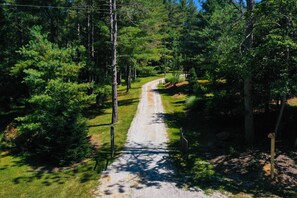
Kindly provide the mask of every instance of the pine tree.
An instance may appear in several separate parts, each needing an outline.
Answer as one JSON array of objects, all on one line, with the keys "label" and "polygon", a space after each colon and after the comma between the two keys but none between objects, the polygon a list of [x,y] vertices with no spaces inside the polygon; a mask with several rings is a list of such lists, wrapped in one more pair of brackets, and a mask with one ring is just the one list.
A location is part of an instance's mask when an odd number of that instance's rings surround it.
[{"label": "pine tree", "polygon": [[35,27],[31,30],[32,40],[20,49],[19,53],[22,57],[12,69],[12,73],[22,77],[24,82],[28,87],[30,91],[30,95],[27,100],[31,107],[29,112],[26,116],[17,118],[20,124],[18,128],[21,134],[18,141],[18,145],[26,149],[33,155],[61,165],[70,164],[79,161],[87,156],[90,152],[90,147],[87,132],[86,122],[81,113],[85,104],[90,98],[85,95],[88,84],[82,84],[78,83],[78,76],[80,69],[84,67],[84,62],[77,63],[73,61],[73,57],[76,51],[74,48],[61,48],[47,40],[47,34],[41,34],[41,27]]}]

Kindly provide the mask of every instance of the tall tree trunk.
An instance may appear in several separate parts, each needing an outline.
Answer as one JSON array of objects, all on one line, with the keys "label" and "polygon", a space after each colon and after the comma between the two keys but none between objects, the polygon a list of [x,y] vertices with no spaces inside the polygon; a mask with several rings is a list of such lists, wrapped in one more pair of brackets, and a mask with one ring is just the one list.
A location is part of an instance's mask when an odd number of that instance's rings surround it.
[{"label": "tall tree trunk", "polygon": [[91,20],[90,11],[88,8],[87,13],[87,33],[88,37],[86,38],[88,38],[87,43],[88,41],[87,45],[88,55],[89,62],[91,58]]},{"label": "tall tree trunk", "polygon": [[117,83],[118,85],[122,85],[122,82],[121,84],[122,80],[122,71],[120,68],[117,75]]},{"label": "tall tree trunk", "polygon": [[254,140],[254,120],[253,115],[252,96],[252,87],[251,76],[247,76],[249,77],[245,77],[244,82],[244,99],[245,117],[245,137],[246,141],[250,144],[252,144]]},{"label": "tall tree trunk", "polygon": [[126,84],[126,92],[129,92],[129,90],[131,87],[131,67],[128,63],[126,69],[126,77],[127,75]]},{"label": "tall tree trunk", "polygon": [[265,84],[265,89],[264,87],[265,91],[265,95],[264,99],[265,101],[264,100],[265,106],[265,114],[268,114],[270,110],[270,91],[269,84],[267,81]]},{"label": "tall tree trunk", "polygon": [[[245,118],[245,135],[246,141],[250,144],[252,144],[254,140],[254,121],[253,114],[252,93],[252,75],[251,70],[249,64],[246,69],[247,69],[247,73],[244,78],[244,98]],[[248,52],[253,46],[253,27],[254,25],[252,11],[253,13],[254,4],[254,0],[246,0],[247,6],[247,16],[246,23],[247,21],[246,33],[246,51]]]},{"label": "tall tree trunk", "polygon": [[135,67],[134,65],[134,76],[133,74],[134,78],[133,80],[136,81],[137,77],[137,71]]},{"label": "tall tree trunk", "polygon": [[[94,27],[95,29],[94,24],[94,12],[92,9],[91,16],[91,56],[93,61],[95,61],[95,56],[94,41]],[[91,1],[91,5],[93,8],[93,1]]]},{"label": "tall tree trunk", "polygon": [[[80,24],[78,18],[77,20],[77,39],[79,43],[80,41]],[[76,14],[78,17],[78,10],[76,10]]]},{"label": "tall tree trunk", "polygon": [[[94,24],[94,13],[92,10],[91,17],[91,59],[93,63],[92,66],[92,71],[93,69],[92,75],[93,83],[95,80],[95,83],[97,79],[96,78],[95,72],[96,72],[95,68],[96,64],[95,55],[94,40],[94,27],[95,29]],[[92,5],[93,7],[93,1],[91,1]]]},{"label": "tall tree trunk", "polygon": [[111,31],[112,51],[112,69],[113,73],[112,84],[112,124],[116,123],[118,120],[118,108],[117,89],[117,69],[116,64],[117,64],[116,60],[117,56],[117,48],[116,50],[117,44],[117,23],[116,4],[116,0],[110,0],[110,15],[111,27]]}]

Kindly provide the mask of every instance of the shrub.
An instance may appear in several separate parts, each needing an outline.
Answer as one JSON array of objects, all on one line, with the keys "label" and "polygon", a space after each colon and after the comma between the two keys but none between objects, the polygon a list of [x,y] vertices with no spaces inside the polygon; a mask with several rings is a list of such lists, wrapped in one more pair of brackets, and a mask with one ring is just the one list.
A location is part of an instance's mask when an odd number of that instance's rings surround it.
[{"label": "shrub", "polygon": [[157,72],[154,66],[141,66],[143,67],[139,67],[138,66],[137,71],[138,76],[143,77],[153,76],[157,74]]},{"label": "shrub", "polygon": [[194,95],[202,95],[204,93],[204,89],[203,91],[204,87],[198,83],[196,83],[195,85],[194,83],[193,90]]},{"label": "shrub", "polygon": [[178,78],[175,76],[169,76],[171,77],[166,77],[165,79],[165,83],[169,83],[174,84],[178,83]]},{"label": "shrub", "polygon": [[199,100],[198,97],[194,96],[190,96],[190,97],[186,99],[185,103],[185,107],[188,109],[192,109],[196,107]]},{"label": "shrub", "polygon": [[16,124],[13,122],[6,126],[3,134],[0,134],[0,143],[2,143],[2,146],[7,148],[11,148],[15,147],[15,141],[18,137],[19,136],[19,132],[16,127]]},{"label": "shrub", "polygon": [[204,111],[207,113],[212,114],[224,113],[225,114],[232,113],[233,111],[234,110],[240,108],[240,100],[239,102],[237,96],[231,93],[227,92],[227,90],[219,90],[221,91],[217,91],[211,94],[205,94],[205,96],[206,102]]},{"label": "shrub", "polygon": [[211,180],[212,179],[213,179],[215,173],[214,168],[215,167],[208,162],[199,158],[195,160],[194,165],[192,169],[192,173],[194,180],[198,181],[199,182],[206,182]]},{"label": "shrub", "polygon": [[95,90],[94,92],[96,96],[96,104],[98,105],[102,105],[104,101],[105,101],[111,96],[112,92],[112,86],[110,85],[105,85],[101,86],[98,86]]}]

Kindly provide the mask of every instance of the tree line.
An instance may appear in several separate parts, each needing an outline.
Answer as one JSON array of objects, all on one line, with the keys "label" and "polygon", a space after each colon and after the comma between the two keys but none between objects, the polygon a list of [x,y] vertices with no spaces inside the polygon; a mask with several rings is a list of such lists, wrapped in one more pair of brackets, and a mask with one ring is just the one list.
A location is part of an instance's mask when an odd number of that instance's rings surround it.
[{"label": "tree line", "polygon": [[[296,15],[297,3],[293,0],[263,0],[256,3],[252,0],[241,1],[223,0],[202,0],[202,9],[197,9],[193,0],[118,0],[116,9],[118,30],[117,59],[117,84],[125,84],[128,93],[131,86],[131,81],[136,80],[138,76],[147,76],[168,71],[183,71],[190,74],[191,94],[198,96],[205,92],[205,87],[197,83],[196,75],[217,85],[219,79],[227,81],[228,90],[218,91],[213,85],[213,90],[207,90],[215,93],[215,99],[229,101],[226,108],[243,107],[239,113],[245,115],[246,140],[250,143],[254,141],[253,110],[257,107],[263,107],[267,111],[272,100],[285,102],[286,98],[296,94]],[[39,1],[14,0],[6,1],[0,0],[0,15],[0,72],[0,112],[17,112],[16,119],[19,138],[15,143],[23,150],[43,156],[49,156],[60,164],[72,163],[88,156],[91,150],[87,136],[86,122],[82,113],[91,101],[97,100],[98,105],[103,104],[111,92],[113,71],[111,62],[112,52],[110,24],[110,0],[57,0]]]},{"label": "tree line", "polygon": [[[229,105],[238,100],[240,105],[243,107],[240,114],[244,114],[245,128],[245,138],[248,143],[253,143],[255,139],[254,118],[254,110],[263,111],[268,114],[271,110],[272,102],[285,104],[288,98],[296,96],[296,62],[295,58],[296,48],[296,16],[294,13],[297,7],[296,1],[290,0],[281,1],[275,0],[265,0],[255,3],[255,0],[247,0],[245,1],[204,1],[202,10],[199,14],[202,28],[198,31],[199,46],[202,46],[202,53],[197,53],[197,62],[196,71],[200,71],[215,83],[220,79],[225,79],[230,87],[222,92],[217,94],[225,98],[233,98],[230,102]],[[238,94],[238,99],[234,98]],[[276,120],[271,120],[271,122],[276,122]]]}]

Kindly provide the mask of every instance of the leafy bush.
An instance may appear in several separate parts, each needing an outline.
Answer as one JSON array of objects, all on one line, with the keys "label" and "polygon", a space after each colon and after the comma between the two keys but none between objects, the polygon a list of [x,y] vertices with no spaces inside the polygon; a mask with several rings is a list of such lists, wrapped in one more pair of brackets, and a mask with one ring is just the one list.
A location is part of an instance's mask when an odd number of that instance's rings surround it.
[{"label": "leafy bush", "polygon": [[102,105],[104,101],[105,101],[111,96],[112,92],[112,86],[110,85],[102,85],[104,86],[97,87],[94,92],[96,95],[96,102],[98,105]]},{"label": "leafy bush", "polygon": [[177,84],[179,80],[176,76],[169,76],[171,77],[166,77],[165,79],[165,83]]},{"label": "leafy bush", "polygon": [[204,86],[199,84],[200,83],[196,83],[195,85],[194,83],[193,90],[194,95],[202,95],[205,91],[204,92],[205,88]]},{"label": "leafy bush", "polygon": [[1,146],[7,148],[11,148],[15,147],[15,141],[18,137],[19,136],[19,132],[16,128],[16,124],[12,122],[6,127],[3,134],[1,132],[0,137],[0,143],[3,145]]},{"label": "leafy bush", "polygon": [[190,97],[186,99],[185,103],[185,107],[189,109],[192,109],[196,107],[199,100],[199,98],[195,96],[190,96]]},{"label": "leafy bush", "polygon": [[211,94],[206,94],[205,97],[206,102],[205,103],[205,107],[204,111],[207,113],[211,114],[223,112],[223,113],[228,114],[230,111],[232,114],[233,110],[240,108],[240,102],[237,96],[231,93],[227,92],[227,90],[219,90],[221,91],[217,91]]},{"label": "leafy bush", "polygon": [[138,76],[143,77],[153,76],[157,74],[157,72],[154,66],[141,66],[143,67],[139,67],[138,66],[137,71]]},{"label": "leafy bush", "polygon": [[213,165],[212,165],[208,162],[199,158],[195,160],[194,165],[191,171],[194,179],[195,180],[199,182],[206,182],[212,180],[215,174],[214,167]]}]

